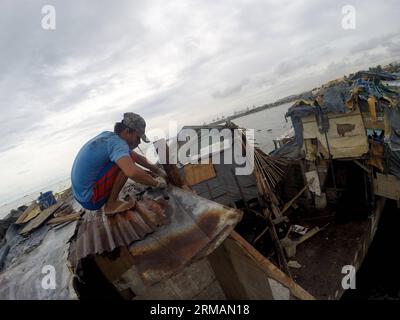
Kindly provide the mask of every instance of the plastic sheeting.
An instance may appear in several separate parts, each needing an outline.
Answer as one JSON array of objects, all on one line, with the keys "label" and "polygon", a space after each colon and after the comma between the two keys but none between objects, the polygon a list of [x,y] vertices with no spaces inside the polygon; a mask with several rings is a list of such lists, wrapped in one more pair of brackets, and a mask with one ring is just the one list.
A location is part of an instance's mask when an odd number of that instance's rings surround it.
[{"label": "plastic sheeting", "polygon": [[396,79],[396,75],[383,71],[358,71],[351,79],[353,80],[358,79],[364,77],[372,78],[378,80],[394,80]]},{"label": "plastic sheeting", "polygon": [[[390,127],[389,140],[387,141],[390,147],[393,151],[400,151],[400,111],[396,108],[387,108],[385,111],[387,118]],[[386,133],[386,136],[388,136],[388,133]]]},{"label": "plastic sheeting", "polygon": [[391,149],[389,145],[386,145],[385,148],[386,165],[387,169],[387,173],[391,174],[395,176],[399,179],[400,179],[400,150],[396,151]]},{"label": "plastic sheeting", "polygon": [[[77,296],[72,286],[73,275],[68,266],[67,260],[70,243],[69,242],[75,231],[76,227],[76,222],[72,222],[59,229],[51,229],[46,225],[37,230],[27,238],[17,235],[18,229],[16,225],[11,226],[7,232],[7,243],[1,248],[0,257],[2,252],[5,253],[4,261],[4,268],[0,274],[0,299],[9,300],[44,300],[53,299],[57,300],[72,299],[77,299]],[[51,285],[55,282],[55,288]],[[48,277],[52,277],[53,281]]]}]

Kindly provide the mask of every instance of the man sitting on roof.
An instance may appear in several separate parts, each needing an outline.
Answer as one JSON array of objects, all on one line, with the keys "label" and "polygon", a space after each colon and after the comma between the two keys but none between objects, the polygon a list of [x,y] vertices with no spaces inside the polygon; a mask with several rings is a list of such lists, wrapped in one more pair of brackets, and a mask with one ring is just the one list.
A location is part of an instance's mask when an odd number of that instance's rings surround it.
[{"label": "man sitting on roof", "polygon": [[[162,188],[166,188],[166,175],[164,171],[151,163],[144,157],[133,151],[140,143],[141,138],[144,142],[148,143],[149,141],[145,134],[145,121],[140,115],[133,113],[125,113],[122,121],[115,124],[114,132],[107,131],[103,132],[90,140],[81,148],[73,164],[71,175],[72,189],[75,198],[85,209],[92,210],[97,210],[103,207],[105,213],[110,214],[125,211],[135,206],[135,201],[124,202],[119,200],[118,196],[128,177],[139,183],[149,186]],[[157,177],[155,178],[136,164],[148,169]]]}]

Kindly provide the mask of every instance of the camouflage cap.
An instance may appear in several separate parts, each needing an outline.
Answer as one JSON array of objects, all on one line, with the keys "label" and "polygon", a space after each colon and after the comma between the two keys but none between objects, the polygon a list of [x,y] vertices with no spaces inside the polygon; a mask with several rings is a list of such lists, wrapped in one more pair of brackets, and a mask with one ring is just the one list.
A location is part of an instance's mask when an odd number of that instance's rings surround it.
[{"label": "camouflage cap", "polygon": [[150,142],[150,141],[145,134],[145,130],[146,124],[145,120],[139,115],[131,112],[127,112],[129,113],[124,113],[122,123],[126,126],[137,131],[140,137],[143,141],[147,143]]}]

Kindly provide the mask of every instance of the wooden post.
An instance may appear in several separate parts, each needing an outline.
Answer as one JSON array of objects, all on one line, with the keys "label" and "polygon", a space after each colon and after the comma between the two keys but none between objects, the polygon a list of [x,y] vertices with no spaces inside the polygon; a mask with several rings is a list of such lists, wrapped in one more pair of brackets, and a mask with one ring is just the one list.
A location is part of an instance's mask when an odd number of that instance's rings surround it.
[{"label": "wooden post", "polygon": [[177,167],[176,164],[171,164],[170,161],[170,151],[168,145],[165,140],[166,156],[166,164],[163,165],[168,177],[168,181],[172,184],[178,187],[183,187],[185,184],[184,180],[181,176]]},{"label": "wooden post", "polygon": [[[301,170],[301,172],[303,177],[303,181],[306,186],[307,182],[307,181],[305,173],[305,169],[304,165],[303,160],[300,159],[299,161],[298,159]],[[306,191],[307,200],[309,201],[312,200],[312,196],[310,190],[309,192],[308,188],[304,191]]]},{"label": "wooden post", "polygon": [[235,176],[234,168],[231,168],[231,172],[234,178],[235,182],[237,186],[242,199],[244,203],[244,205],[247,211],[249,211],[249,208],[246,199],[244,195],[243,189],[241,187],[238,179],[236,175]]},{"label": "wooden post", "polygon": [[230,237],[236,241],[240,247],[242,247],[251,258],[258,263],[258,266],[264,270],[268,276],[279,282],[290,290],[291,294],[297,298],[303,300],[316,300],[316,298],[309,293],[291,279],[283,272],[272,263],[236,232],[232,231]]},{"label": "wooden post", "polygon": [[275,226],[272,221],[271,218],[271,214],[265,209],[264,214],[267,218],[267,225],[269,228],[269,232],[274,244],[277,253],[278,259],[278,261],[280,265],[286,273],[290,279],[291,278],[292,278],[288,264],[286,258],[284,251],[278,236],[276,232]]}]

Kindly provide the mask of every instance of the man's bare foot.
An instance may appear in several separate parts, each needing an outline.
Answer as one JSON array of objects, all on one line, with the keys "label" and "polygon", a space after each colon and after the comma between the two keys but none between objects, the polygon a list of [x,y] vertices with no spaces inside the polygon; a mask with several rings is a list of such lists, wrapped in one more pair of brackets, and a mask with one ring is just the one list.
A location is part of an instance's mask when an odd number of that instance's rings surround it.
[{"label": "man's bare foot", "polygon": [[126,211],[135,207],[136,203],[136,201],[131,199],[130,201],[126,202],[118,200],[114,202],[104,204],[104,213],[107,215],[111,215],[122,212]]}]

